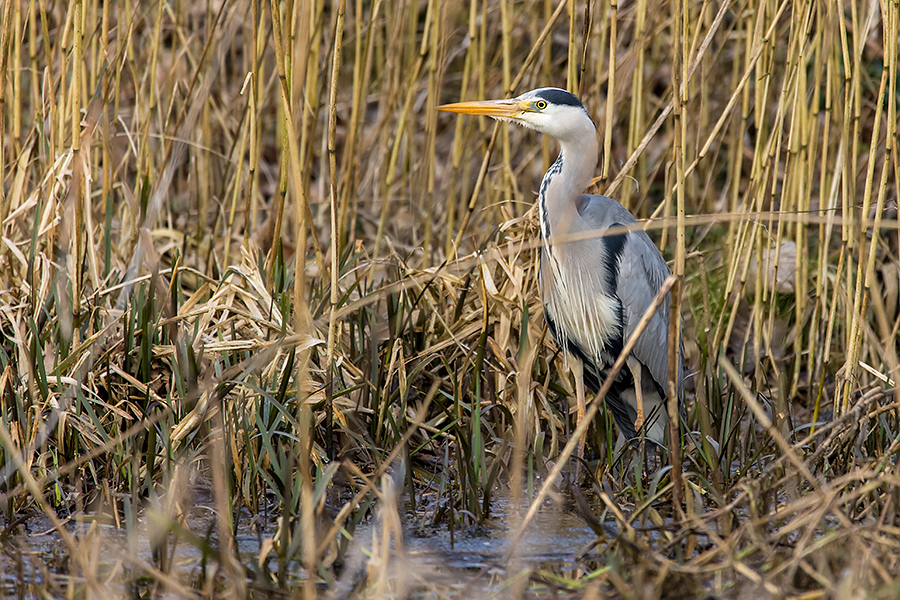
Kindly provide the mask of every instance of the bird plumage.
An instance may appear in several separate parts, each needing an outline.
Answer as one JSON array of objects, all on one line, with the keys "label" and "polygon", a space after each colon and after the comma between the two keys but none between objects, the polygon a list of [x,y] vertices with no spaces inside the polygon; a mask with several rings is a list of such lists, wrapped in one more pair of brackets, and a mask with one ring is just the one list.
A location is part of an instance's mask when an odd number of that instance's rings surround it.
[{"label": "bird plumage", "polygon": [[[567,236],[575,239],[556,244],[546,241],[541,260],[541,293],[547,321],[554,338],[566,352],[585,363],[584,376],[586,388],[597,393],[611,367],[670,272],[664,259],[647,234],[641,229],[622,230],[635,225],[637,219],[616,201],[600,195],[581,195],[575,203],[578,218],[574,219]],[[658,443],[665,445],[665,427],[668,421],[665,402],[668,377],[668,303],[664,301],[638,339],[632,354],[647,370],[643,382],[645,412],[648,416],[647,437]],[[628,438],[636,436],[634,424],[637,417],[632,374],[623,368],[605,399],[621,432]],[[682,393],[681,381],[678,382],[679,405]],[[558,231],[557,237],[561,238],[567,235]]]},{"label": "bird plumage", "polygon": [[[538,88],[511,100],[459,103],[438,108],[455,112],[485,115],[523,125],[554,137],[561,145],[559,157],[547,171],[539,189],[538,208],[542,242],[540,276],[540,287],[547,323],[555,340],[571,359],[583,361],[584,384],[596,393],[627,340],[671,271],[647,233],[635,226],[636,218],[618,202],[605,196],[582,194],[589,185],[597,163],[598,149],[595,125],[579,100],[567,91],[555,88]],[[640,337],[631,355],[634,360],[619,373],[605,400],[623,436],[630,438],[637,434],[636,421],[649,439],[665,446],[668,419],[665,402],[668,376],[668,302],[662,304]],[[680,377],[676,383],[680,408],[682,397],[682,382]],[[641,379],[641,395],[635,391],[635,378]],[[681,373],[682,351],[677,372]]]}]

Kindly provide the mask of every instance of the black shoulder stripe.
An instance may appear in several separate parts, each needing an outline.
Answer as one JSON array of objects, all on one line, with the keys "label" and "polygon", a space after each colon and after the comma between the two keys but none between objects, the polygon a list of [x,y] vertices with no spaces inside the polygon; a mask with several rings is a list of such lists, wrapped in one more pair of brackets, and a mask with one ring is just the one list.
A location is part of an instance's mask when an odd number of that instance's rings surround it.
[{"label": "black shoulder stripe", "polygon": [[[605,273],[604,274],[610,295],[615,295],[618,287],[619,261],[625,246],[627,232],[614,235],[605,235],[601,238],[606,255]],[[622,223],[614,223],[609,228],[618,228],[623,227]]]}]

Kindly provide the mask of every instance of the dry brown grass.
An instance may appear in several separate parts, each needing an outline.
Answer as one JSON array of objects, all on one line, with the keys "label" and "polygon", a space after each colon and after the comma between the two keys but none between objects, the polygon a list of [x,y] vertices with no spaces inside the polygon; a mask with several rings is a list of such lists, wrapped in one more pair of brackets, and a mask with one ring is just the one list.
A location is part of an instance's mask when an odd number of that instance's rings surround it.
[{"label": "dry brown grass", "polygon": [[[12,0],[0,11],[0,438],[4,574],[0,594],[211,596],[218,595],[511,596],[720,597],[894,597],[898,593],[900,398],[896,391],[900,305],[897,205],[898,2],[649,2],[325,0],[190,3]],[[432,107],[448,101],[506,96],[546,84],[577,91],[602,131],[604,153],[595,190],[615,196],[641,218],[672,262],[683,307],[690,376],[688,426],[703,443],[684,447],[684,484],[675,491],[668,469],[646,471],[636,453],[613,465],[614,425],[602,411],[590,433],[592,480],[569,500],[599,537],[576,569],[558,569],[514,555],[491,558],[497,570],[450,571],[452,578],[404,576],[403,540],[413,526],[455,534],[488,524],[497,497],[512,499],[507,525],[515,537],[524,513],[572,435],[571,378],[545,330],[536,288],[534,192],[556,148],[531,132],[437,113]],[[353,535],[370,516],[372,540]],[[259,542],[248,547],[238,532],[259,531]],[[26,534],[50,529],[49,544]]]}]

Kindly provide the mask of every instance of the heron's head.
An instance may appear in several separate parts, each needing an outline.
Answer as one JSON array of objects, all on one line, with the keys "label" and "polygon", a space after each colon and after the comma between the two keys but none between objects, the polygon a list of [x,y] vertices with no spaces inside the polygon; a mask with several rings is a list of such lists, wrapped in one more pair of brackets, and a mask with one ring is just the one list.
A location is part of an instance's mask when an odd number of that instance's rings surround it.
[{"label": "heron's head", "polygon": [[509,121],[550,135],[563,142],[580,140],[586,135],[596,136],[594,124],[583,105],[573,94],[558,88],[545,87],[533,90],[511,99],[465,102],[437,106],[437,110],[467,114],[485,115],[500,120]]}]

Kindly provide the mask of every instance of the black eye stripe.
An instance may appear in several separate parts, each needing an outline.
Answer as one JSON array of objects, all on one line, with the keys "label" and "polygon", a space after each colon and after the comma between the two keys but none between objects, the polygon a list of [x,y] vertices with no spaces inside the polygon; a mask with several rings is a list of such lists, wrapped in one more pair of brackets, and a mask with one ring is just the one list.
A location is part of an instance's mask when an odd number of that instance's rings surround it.
[{"label": "black eye stripe", "polygon": [[538,90],[536,95],[541,99],[545,100],[548,104],[551,103],[557,105],[566,105],[580,107],[582,106],[581,102],[572,94],[564,90],[553,88],[543,88],[545,89]]}]

